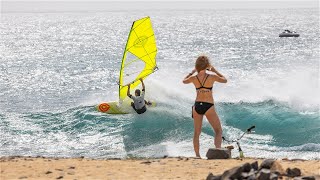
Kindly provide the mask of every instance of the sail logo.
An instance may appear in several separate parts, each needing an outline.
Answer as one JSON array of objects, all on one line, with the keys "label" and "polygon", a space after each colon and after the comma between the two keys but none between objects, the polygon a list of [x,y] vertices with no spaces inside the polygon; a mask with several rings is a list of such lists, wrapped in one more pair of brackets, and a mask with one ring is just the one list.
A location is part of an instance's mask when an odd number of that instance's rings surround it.
[{"label": "sail logo", "polygon": [[134,42],[134,47],[139,48],[143,47],[147,42],[148,38],[147,36],[141,36],[137,38]]}]

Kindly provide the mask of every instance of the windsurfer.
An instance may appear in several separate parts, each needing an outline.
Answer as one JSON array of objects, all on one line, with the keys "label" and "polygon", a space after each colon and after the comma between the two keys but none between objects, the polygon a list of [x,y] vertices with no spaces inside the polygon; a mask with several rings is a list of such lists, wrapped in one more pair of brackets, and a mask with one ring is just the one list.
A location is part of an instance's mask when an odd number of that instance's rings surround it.
[{"label": "windsurfer", "polygon": [[146,105],[151,105],[152,103],[145,100],[144,101],[145,90],[145,86],[142,78],[140,79],[142,86],[142,92],[138,89],[135,90],[135,96],[132,96],[130,93],[130,83],[128,86],[127,96],[133,100],[133,102],[131,102],[131,105],[135,111],[139,114],[140,114],[144,113],[147,109],[146,110]]}]

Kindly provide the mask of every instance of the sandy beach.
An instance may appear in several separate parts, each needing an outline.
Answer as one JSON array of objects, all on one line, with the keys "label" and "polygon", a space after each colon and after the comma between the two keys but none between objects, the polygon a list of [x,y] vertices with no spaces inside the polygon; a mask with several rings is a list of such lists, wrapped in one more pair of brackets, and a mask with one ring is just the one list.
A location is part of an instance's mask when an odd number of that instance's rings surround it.
[{"label": "sandy beach", "polygon": [[[258,160],[259,165],[264,159],[248,159],[240,160],[236,159],[220,160],[211,160],[182,157],[155,159],[128,159],[122,160],[118,159],[104,160],[80,158],[46,158],[40,157],[36,158],[26,157],[3,157],[0,162],[1,172],[0,180],[11,179],[152,179],[205,179],[210,172],[216,175],[221,174],[226,170],[236,166],[239,166],[247,162],[251,163]],[[320,160],[280,160],[283,169],[296,167],[301,169],[302,175],[312,175],[320,179]]]}]

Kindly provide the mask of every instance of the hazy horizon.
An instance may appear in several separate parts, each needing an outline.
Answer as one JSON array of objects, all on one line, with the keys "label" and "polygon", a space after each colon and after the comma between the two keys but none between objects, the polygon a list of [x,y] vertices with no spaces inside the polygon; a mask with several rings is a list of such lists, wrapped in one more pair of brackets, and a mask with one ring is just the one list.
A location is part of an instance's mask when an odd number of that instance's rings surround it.
[{"label": "hazy horizon", "polygon": [[[194,0],[152,0],[92,0],[94,1],[86,0],[9,0],[5,0],[1,2],[236,2],[234,1],[241,2],[279,2],[279,0],[198,0],[200,1]],[[305,0],[307,1],[301,0],[280,0],[280,2],[318,2],[318,0]]]},{"label": "hazy horizon", "polygon": [[172,1],[163,1],[155,0],[151,2],[145,3],[148,1],[120,0],[122,1],[96,0],[94,2],[86,1],[73,0],[55,1],[35,0],[31,1],[22,0],[18,1],[3,1],[0,3],[1,9],[1,13],[12,13],[35,12],[72,12],[83,11],[87,12],[108,11],[142,10],[146,11],[151,10],[192,10],[203,9],[207,10],[212,9],[262,9],[295,8],[319,8],[319,1],[287,1],[289,0],[276,1],[270,0],[272,1],[261,0],[257,1],[235,0],[220,1],[222,0],[208,1],[204,0],[200,1],[184,1],[180,0]]}]

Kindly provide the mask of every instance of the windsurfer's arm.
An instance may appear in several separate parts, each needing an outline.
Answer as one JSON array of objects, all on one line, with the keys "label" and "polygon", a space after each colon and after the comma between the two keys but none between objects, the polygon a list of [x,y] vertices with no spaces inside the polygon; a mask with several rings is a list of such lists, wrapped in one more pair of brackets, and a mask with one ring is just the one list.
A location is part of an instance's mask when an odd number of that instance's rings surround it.
[{"label": "windsurfer's arm", "polygon": [[215,81],[222,83],[227,83],[227,79],[220,73],[212,66],[207,70],[214,72],[216,75],[213,76]]},{"label": "windsurfer's arm", "polygon": [[130,83],[128,86],[127,95],[130,99],[132,96],[130,93]]},{"label": "windsurfer's arm", "polygon": [[196,72],[196,69],[194,69],[194,71],[193,69],[191,73],[190,73],[184,78],[183,83],[186,84],[187,84],[192,82],[192,77],[191,79],[192,75]]},{"label": "windsurfer's arm", "polygon": [[145,86],[142,78],[140,79],[142,86],[142,91],[145,91]]}]

